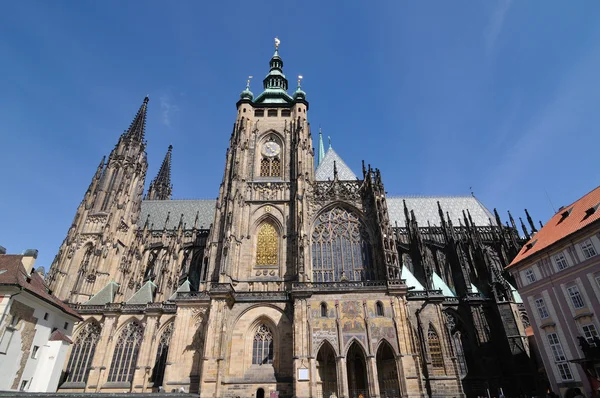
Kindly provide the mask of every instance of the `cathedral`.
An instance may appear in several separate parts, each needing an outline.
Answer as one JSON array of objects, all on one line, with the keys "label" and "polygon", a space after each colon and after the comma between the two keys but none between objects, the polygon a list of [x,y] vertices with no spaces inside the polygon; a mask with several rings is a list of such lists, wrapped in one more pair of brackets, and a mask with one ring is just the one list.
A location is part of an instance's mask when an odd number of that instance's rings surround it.
[{"label": "cathedral", "polygon": [[[145,98],[128,129],[122,134],[108,158],[102,158],[45,280],[51,291],[85,318],[74,330],[73,341],[58,390],[62,392],[121,392],[186,391],[204,397],[285,397],[312,398],[464,397],[535,394],[538,370],[532,361],[526,333],[527,315],[509,277],[503,271],[524,243],[511,216],[506,224],[473,196],[411,197],[387,196],[381,171],[363,163],[357,175],[330,146],[326,151],[321,133],[313,137],[308,119],[309,103],[300,83],[290,96],[277,41],[261,93],[255,97],[248,86],[240,94],[217,200],[171,200],[171,146],[157,174],[144,193],[147,166],[145,128],[149,99]],[[537,231],[529,216],[529,231],[521,220],[524,235]]]}]

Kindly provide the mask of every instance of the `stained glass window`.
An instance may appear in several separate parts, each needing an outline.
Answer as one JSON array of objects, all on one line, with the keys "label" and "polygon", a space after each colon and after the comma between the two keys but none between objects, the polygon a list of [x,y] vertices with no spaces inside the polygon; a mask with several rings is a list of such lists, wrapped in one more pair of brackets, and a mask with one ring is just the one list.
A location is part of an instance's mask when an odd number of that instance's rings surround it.
[{"label": "stained glass window", "polygon": [[312,250],[313,282],[330,282],[344,280],[360,281],[374,279],[372,266],[371,251],[368,234],[360,220],[354,213],[341,208],[334,208],[321,214],[316,221],[312,236]]},{"label": "stained glass window", "polygon": [[442,351],[441,343],[438,334],[431,324],[428,331],[428,342],[429,350],[432,366],[435,368],[442,368],[444,367]]},{"label": "stained glass window", "polygon": [[100,325],[94,322],[87,322],[79,333],[71,352],[66,371],[67,375],[66,382],[86,382],[88,377],[95,351],[96,345],[99,339],[101,330]]},{"label": "stained glass window", "polygon": [[271,331],[266,325],[262,324],[258,329],[254,337],[253,346],[253,353],[252,364],[262,365],[263,364],[273,364],[273,355],[274,351],[273,336]]},{"label": "stained glass window", "polygon": [[108,378],[108,382],[131,382],[133,378],[139,352],[139,348],[143,338],[143,329],[141,325],[135,322],[130,322],[122,331],[116,343],[114,351]]},{"label": "stained glass window", "polygon": [[278,256],[279,236],[274,226],[268,222],[263,222],[258,229],[256,251],[256,265],[261,266],[272,266],[278,264]]},{"label": "stained glass window", "polygon": [[167,358],[169,346],[171,338],[173,331],[173,327],[174,323],[170,323],[162,334],[160,339],[156,357],[151,380],[154,382],[154,387],[162,386],[163,381]]}]

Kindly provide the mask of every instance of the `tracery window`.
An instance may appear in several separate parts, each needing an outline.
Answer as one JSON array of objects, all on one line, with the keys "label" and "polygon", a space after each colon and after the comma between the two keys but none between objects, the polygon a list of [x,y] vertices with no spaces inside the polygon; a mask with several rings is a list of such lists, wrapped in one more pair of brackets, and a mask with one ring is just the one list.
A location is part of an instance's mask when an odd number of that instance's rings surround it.
[{"label": "tracery window", "polygon": [[313,282],[332,282],[346,279],[355,281],[370,280],[374,278],[368,233],[355,213],[337,207],[321,214],[316,221],[312,235],[312,250]]},{"label": "tracery window", "polygon": [[265,324],[261,324],[256,333],[254,337],[253,346],[253,351],[252,364],[262,365],[263,364],[272,364],[274,351],[273,336],[271,331]]},{"label": "tracery window", "polygon": [[457,362],[459,370],[459,374],[463,379],[467,375],[468,371],[467,364],[464,352],[462,333],[458,331],[453,334],[453,340]]},{"label": "tracery window", "polygon": [[442,351],[441,343],[439,337],[437,333],[431,324],[430,324],[428,332],[428,343],[431,362],[434,368],[442,368],[444,367]]},{"label": "tracery window", "polygon": [[172,321],[166,328],[162,334],[160,339],[156,357],[152,375],[151,379],[154,383],[154,387],[162,386],[163,381],[167,358],[170,342],[173,331],[174,324]]},{"label": "tracery window", "polygon": [[66,382],[73,382],[77,383],[81,382],[86,383],[88,377],[95,351],[97,343],[100,337],[101,330],[100,325],[94,322],[89,322],[84,325],[72,349],[69,359],[66,371],[67,375]]},{"label": "tracery window", "polygon": [[260,225],[258,229],[256,249],[256,266],[273,266],[278,264],[279,236],[274,225],[269,222],[265,222]]},{"label": "tracery window", "polygon": [[130,322],[122,331],[116,343],[114,351],[108,378],[108,382],[131,382],[133,378],[139,352],[139,348],[143,338],[143,329],[141,325],[135,322]]},{"label": "tracery window", "polygon": [[263,157],[261,161],[260,168],[260,177],[279,177],[281,174],[281,160],[277,157],[270,158],[268,157]]}]

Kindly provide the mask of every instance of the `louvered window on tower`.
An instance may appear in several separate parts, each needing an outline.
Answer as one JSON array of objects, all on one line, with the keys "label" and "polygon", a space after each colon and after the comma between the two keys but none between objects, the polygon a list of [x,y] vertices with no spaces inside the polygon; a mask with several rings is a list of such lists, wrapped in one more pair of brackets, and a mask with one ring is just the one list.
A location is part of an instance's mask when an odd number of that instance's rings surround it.
[{"label": "louvered window on tower", "polygon": [[272,158],[263,157],[261,161],[260,170],[260,177],[280,177],[281,173],[281,162],[278,157]]},{"label": "louvered window on tower", "polygon": [[278,264],[279,236],[275,227],[270,222],[266,222],[261,224],[258,230],[256,249],[256,266],[274,266]]},{"label": "louvered window on tower", "polygon": [[108,378],[108,382],[132,382],[133,377],[135,370],[140,347],[143,337],[143,329],[141,325],[135,322],[130,322],[122,331],[117,341],[114,351]]},{"label": "louvered window on tower", "polygon": [[66,370],[67,377],[65,382],[73,382],[75,383],[86,382],[89,374],[97,343],[100,337],[101,326],[92,321],[85,324],[79,333],[71,352]]}]

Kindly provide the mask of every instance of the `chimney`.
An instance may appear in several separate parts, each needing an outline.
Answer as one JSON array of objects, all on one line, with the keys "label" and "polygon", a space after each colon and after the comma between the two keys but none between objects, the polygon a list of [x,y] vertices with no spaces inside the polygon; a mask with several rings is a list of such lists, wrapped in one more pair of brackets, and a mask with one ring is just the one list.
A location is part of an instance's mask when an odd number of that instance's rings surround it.
[{"label": "chimney", "polygon": [[6,254],[7,251],[5,247],[1,246],[0,247],[0,255],[2,255]]},{"label": "chimney", "polygon": [[26,270],[27,270],[29,275],[32,273],[28,271],[35,269],[33,267],[33,266],[38,255],[38,250],[36,249],[26,249],[23,254],[22,263],[25,269]]}]

